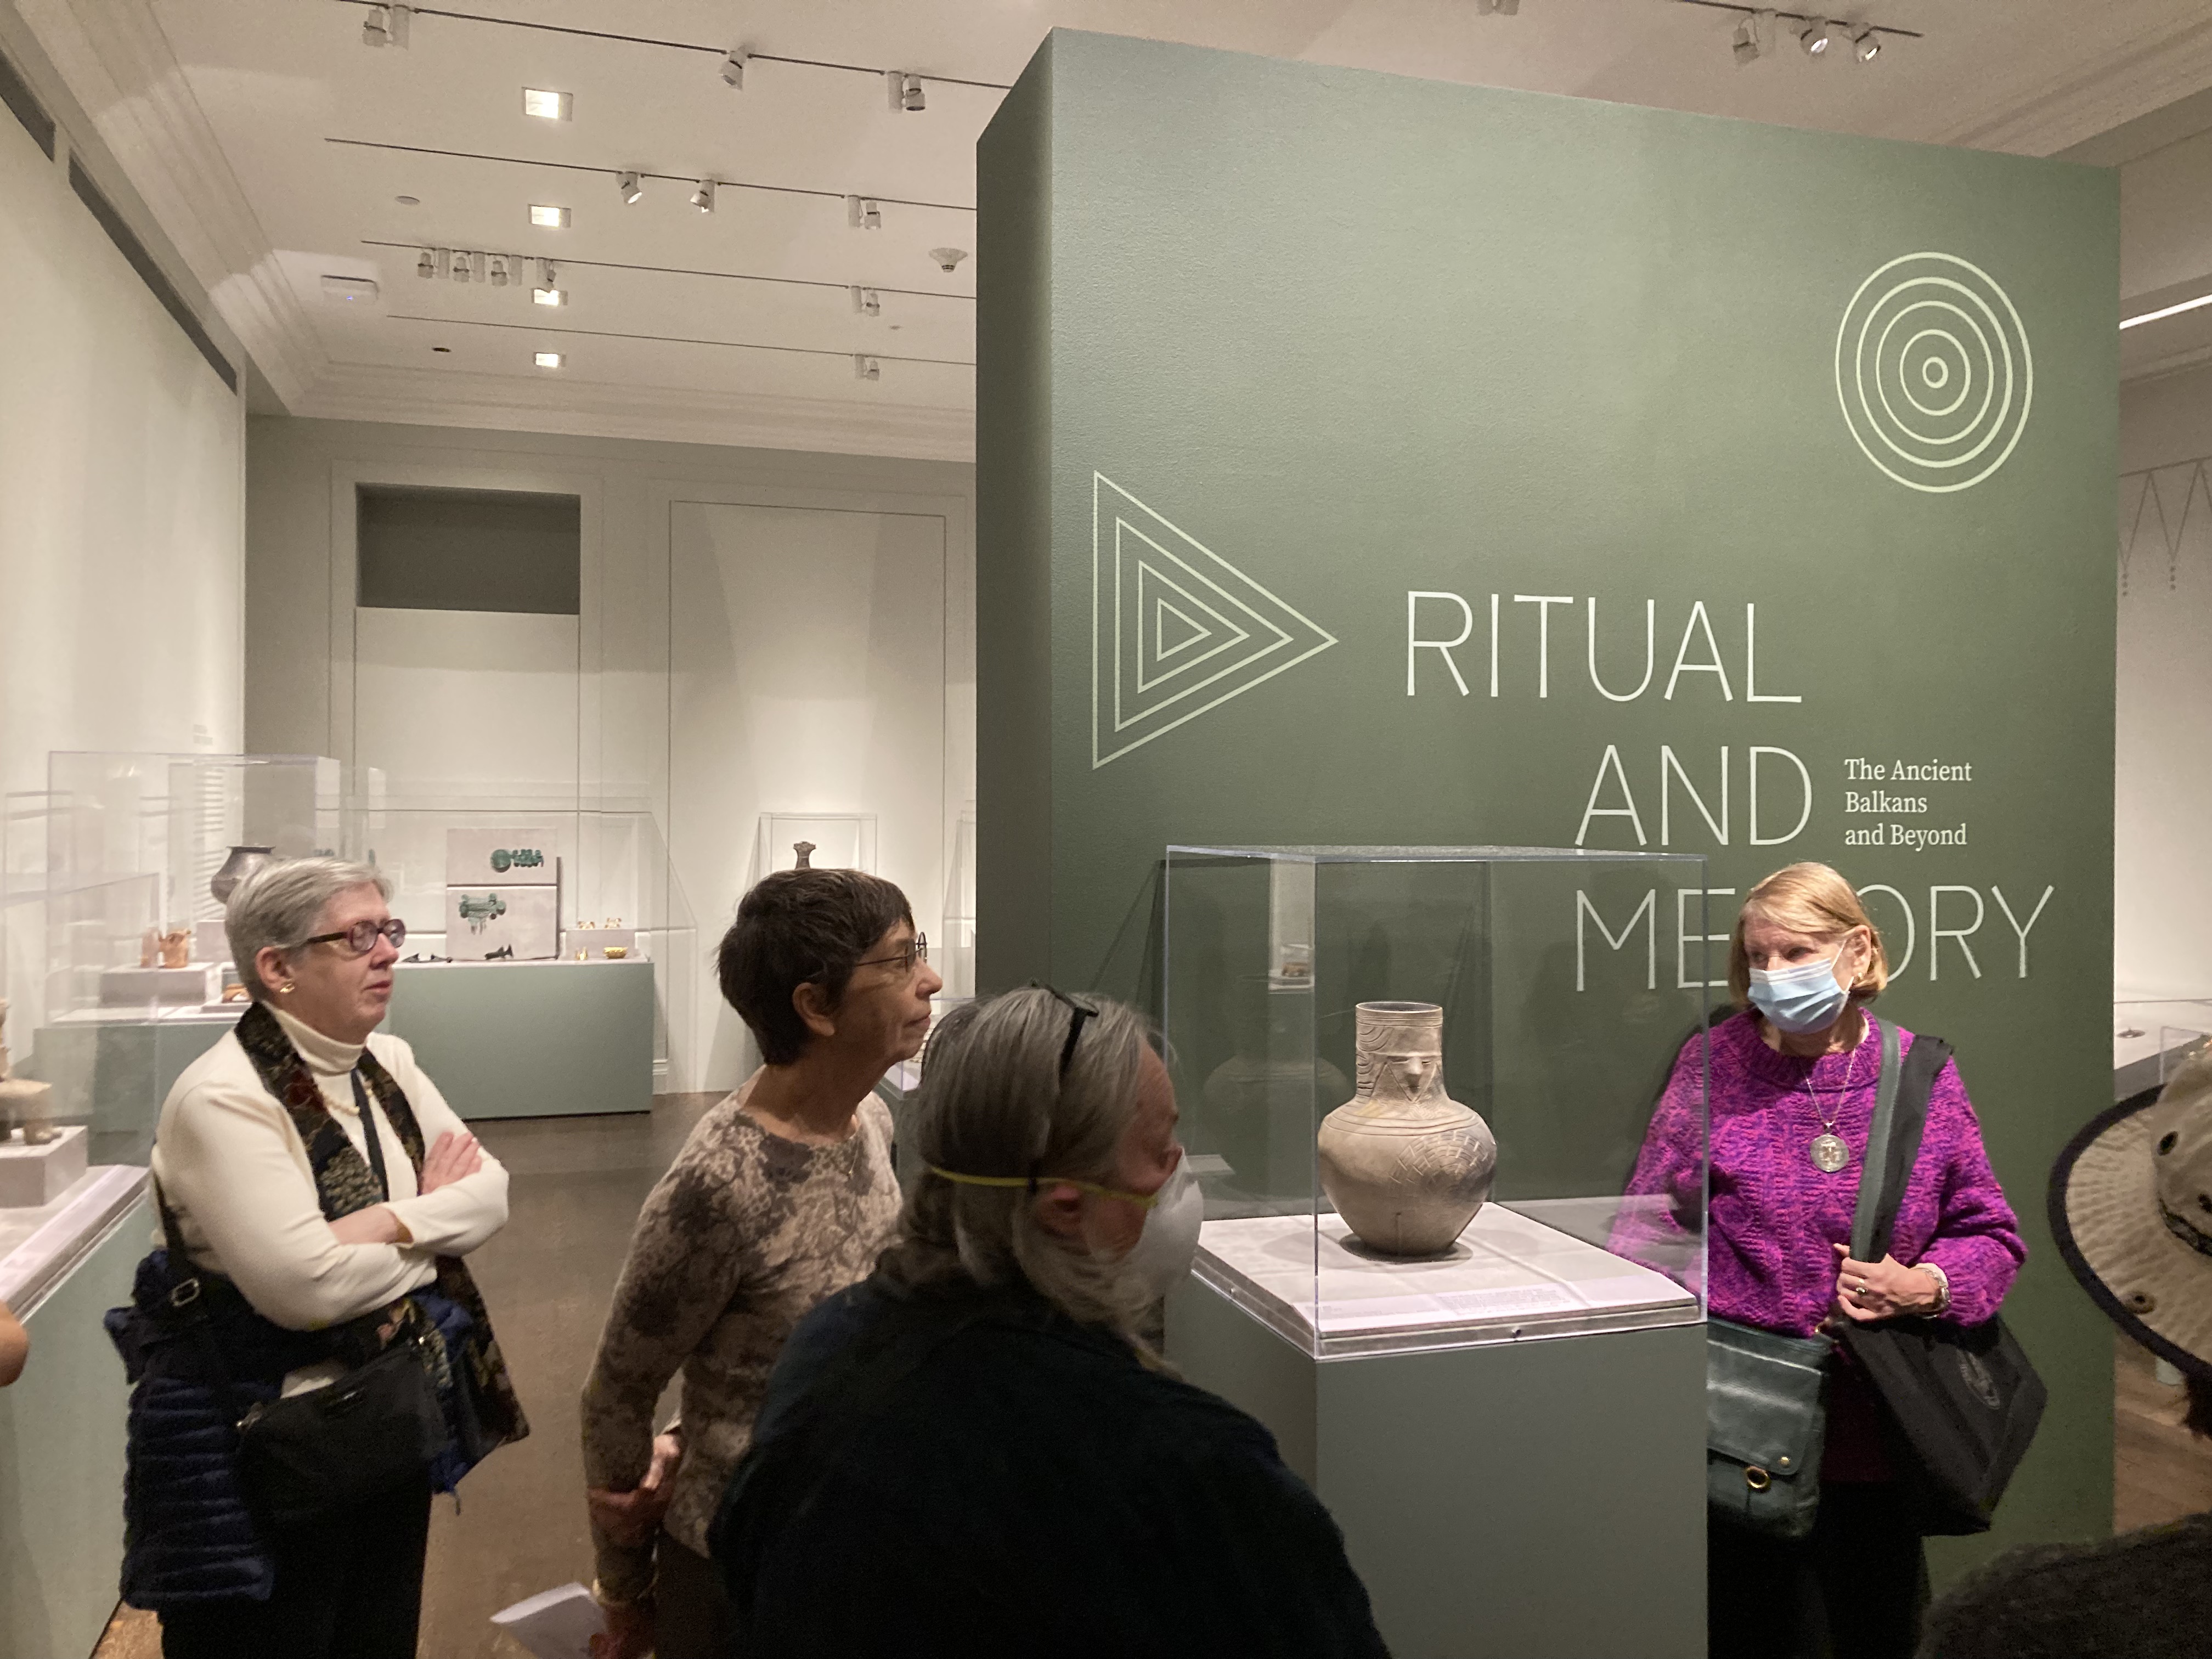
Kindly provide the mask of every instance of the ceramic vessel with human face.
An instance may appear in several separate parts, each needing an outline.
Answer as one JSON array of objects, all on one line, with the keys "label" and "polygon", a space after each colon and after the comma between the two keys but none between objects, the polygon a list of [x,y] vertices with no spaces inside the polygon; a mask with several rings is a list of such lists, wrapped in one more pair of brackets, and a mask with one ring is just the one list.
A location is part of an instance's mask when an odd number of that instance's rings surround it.
[{"label": "ceramic vessel with human face", "polygon": [[1446,1250],[1470,1223],[1490,1194],[1496,1170],[1497,1141],[1480,1114],[1447,1097],[1443,1081],[1442,1007],[1422,1003],[1376,1002],[1358,1005],[1358,1093],[1323,1120],[1317,1143],[1322,1188],[1353,1234],[1369,1249],[1390,1255],[1429,1255]]}]

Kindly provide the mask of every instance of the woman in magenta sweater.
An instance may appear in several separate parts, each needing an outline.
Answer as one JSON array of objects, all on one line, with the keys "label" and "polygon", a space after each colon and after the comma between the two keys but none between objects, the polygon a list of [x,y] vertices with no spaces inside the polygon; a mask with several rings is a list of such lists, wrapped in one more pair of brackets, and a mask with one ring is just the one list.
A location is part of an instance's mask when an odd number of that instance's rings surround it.
[{"label": "woman in magenta sweater", "polygon": [[[1844,1319],[1863,1322],[1909,1314],[1978,1323],[1995,1314],[2026,1255],[2014,1218],[1990,1169],[1958,1067],[1948,1061],[1933,1085],[1922,1146],[1898,1214],[1890,1254],[1876,1263],[1850,1260],[1847,1248],[1881,1072],[1876,1022],[1862,1010],[1885,988],[1889,970],[1881,939],[1846,879],[1825,864],[1785,866],[1750,890],[1732,936],[1729,981],[1740,1011],[1711,1029],[1707,1275],[1711,1316],[1802,1338]],[[1832,1360],[1818,1527],[1808,1540],[1784,1541],[1716,1519],[1709,1526],[1709,1620],[1711,1659],[1832,1655],[1834,1659],[1911,1659],[1928,1592],[1923,1553],[1893,1464],[1871,1384],[1839,1353]],[[1650,1128],[1628,1190],[1674,1200],[1664,1208],[1693,1215],[1705,1175],[1696,1103],[1700,1044],[1686,1048]]]}]

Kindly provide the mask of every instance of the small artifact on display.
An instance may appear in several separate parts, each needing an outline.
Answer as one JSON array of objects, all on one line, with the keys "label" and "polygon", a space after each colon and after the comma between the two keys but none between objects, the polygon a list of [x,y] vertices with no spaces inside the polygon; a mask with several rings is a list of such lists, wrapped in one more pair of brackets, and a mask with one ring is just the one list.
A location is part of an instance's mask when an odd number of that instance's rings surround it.
[{"label": "small artifact on display", "polygon": [[4,1042],[4,1027],[9,1004],[0,999],[0,1146],[11,1143],[20,1129],[22,1146],[40,1146],[58,1139],[60,1133],[51,1121],[51,1106],[52,1084],[12,1078],[8,1051]]},{"label": "small artifact on display", "polygon": [[210,880],[209,890],[217,903],[226,907],[233,892],[273,858],[273,848],[270,846],[240,845],[231,847],[224,862]]},{"label": "small artifact on display", "polygon": [[187,927],[161,932],[159,939],[161,966],[167,969],[180,969],[187,967],[191,960],[193,931]]},{"label": "small artifact on display", "polygon": [[241,981],[231,981],[223,985],[221,1000],[224,1004],[244,1003],[249,1001],[251,998],[246,985]]},{"label": "small artifact on display", "polygon": [[817,849],[817,844],[810,841],[801,841],[793,844],[796,860],[793,869],[808,869],[811,867],[811,855]]},{"label": "small artifact on display", "polygon": [[1324,1118],[1318,1136],[1320,1176],[1324,1190],[1346,1224],[1370,1249],[1394,1256],[1431,1255],[1449,1249],[1482,1207],[1492,1189],[1497,1162],[1496,1139],[1480,1115],[1443,1092],[1441,1006],[1422,1003],[1380,1001],[1358,1004],[1356,1096]]}]

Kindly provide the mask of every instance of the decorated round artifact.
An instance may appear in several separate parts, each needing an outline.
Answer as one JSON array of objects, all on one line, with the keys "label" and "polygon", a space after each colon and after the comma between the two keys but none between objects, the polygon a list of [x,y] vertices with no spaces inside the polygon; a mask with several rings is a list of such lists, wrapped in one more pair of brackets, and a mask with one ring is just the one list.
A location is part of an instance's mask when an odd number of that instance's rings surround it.
[{"label": "decorated round artifact", "polygon": [[1325,1192],[1352,1232],[1371,1250],[1398,1255],[1431,1255],[1449,1249],[1489,1196],[1496,1169],[1496,1139],[1480,1115],[1444,1094],[1440,1006],[1422,1003],[1372,1002],[1358,1005],[1357,1093],[1323,1121],[1317,1140],[1321,1179]]}]

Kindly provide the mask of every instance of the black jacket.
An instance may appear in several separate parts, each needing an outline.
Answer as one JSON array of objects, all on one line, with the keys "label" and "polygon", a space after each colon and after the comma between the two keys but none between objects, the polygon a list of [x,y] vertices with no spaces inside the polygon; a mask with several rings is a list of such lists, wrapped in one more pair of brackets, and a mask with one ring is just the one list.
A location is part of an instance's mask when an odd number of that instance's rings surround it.
[{"label": "black jacket", "polygon": [[1073,1322],[1029,1291],[915,1292],[878,1274],[820,1304],[794,1331],[772,1376],[749,1452],[734,1473],[713,1531],[746,1659],[837,1655],[840,1659],[920,1659],[1004,1653],[1306,1659],[1381,1659],[1387,1654],[1334,1523],[1309,1488],[1284,1465],[1266,1428],[1216,1395],[1146,1369],[1121,1340]]}]

